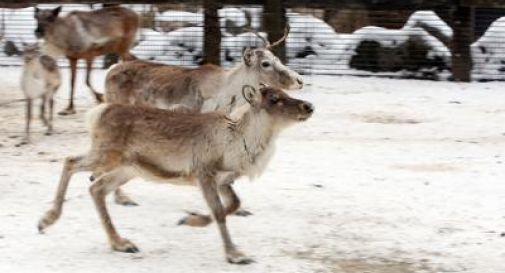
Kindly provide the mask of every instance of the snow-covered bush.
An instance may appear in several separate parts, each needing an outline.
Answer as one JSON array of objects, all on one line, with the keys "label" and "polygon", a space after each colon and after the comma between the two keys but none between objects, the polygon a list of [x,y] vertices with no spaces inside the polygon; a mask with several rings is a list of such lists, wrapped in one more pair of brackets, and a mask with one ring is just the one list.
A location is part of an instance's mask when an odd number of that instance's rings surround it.
[{"label": "snow-covered bush", "polygon": [[167,45],[167,37],[162,33],[149,29],[140,29],[137,34],[138,34],[138,44],[131,50],[132,54],[133,54],[139,58],[147,60],[155,60],[160,54],[164,52]]},{"label": "snow-covered bush", "polygon": [[473,61],[473,79],[478,80],[505,80],[505,46],[503,46],[505,43],[505,17],[501,17],[492,23],[485,33],[476,42],[471,45],[471,49]]},{"label": "snow-covered bush", "polygon": [[334,45],[338,44],[339,37],[333,28],[320,19],[317,18],[311,15],[306,15],[292,12],[287,14],[288,23],[291,29],[291,30],[286,42],[288,58],[296,58],[305,57],[309,55],[315,55],[324,54],[323,52],[331,49]]},{"label": "snow-covered bush", "polygon": [[445,36],[452,39],[453,33],[452,28],[444,21],[433,11],[421,10],[422,11],[417,11],[412,14],[409,18],[407,22],[404,26],[404,29],[409,28],[426,27],[438,30]]},{"label": "snow-covered bush", "polygon": [[174,10],[167,10],[155,16],[155,26],[156,30],[164,32],[169,32],[175,30],[179,28],[195,26],[203,26],[203,14],[184,11]]},{"label": "snow-covered bush", "polygon": [[370,26],[359,29],[349,36],[347,41],[343,41],[341,58],[343,62],[348,62],[350,67],[363,70],[367,70],[375,72],[386,71],[420,71],[424,73],[429,73],[429,77],[436,77],[436,71],[447,69],[450,65],[450,50],[439,40],[428,33],[420,24],[424,24],[428,22],[430,28],[450,37],[452,36],[452,32],[445,23],[432,12],[421,11],[413,14],[402,29],[387,29],[379,27]]}]

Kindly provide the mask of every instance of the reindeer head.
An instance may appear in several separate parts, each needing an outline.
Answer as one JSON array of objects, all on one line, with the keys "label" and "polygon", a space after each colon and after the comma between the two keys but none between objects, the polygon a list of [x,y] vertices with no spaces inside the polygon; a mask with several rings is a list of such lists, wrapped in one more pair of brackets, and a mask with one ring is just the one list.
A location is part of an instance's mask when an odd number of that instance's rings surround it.
[{"label": "reindeer head", "polygon": [[24,62],[27,63],[40,56],[41,54],[39,49],[38,44],[29,44],[23,43],[23,54]]},{"label": "reindeer head", "polygon": [[35,30],[35,36],[38,38],[43,38],[45,34],[47,28],[49,28],[56,20],[62,8],[60,5],[59,7],[58,7],[54,9],[40,9],[36,7],[35,8],[35,14],[34,16],[37,21],[37,27]]},{"label": "reindeer head", "polygon": [[277,41],[271,44],[263,37],[254,31],[254,33],[264,42],[265,46],[261,48],[252,49],[248,48],[243,51],[243,62],[245,66],[254,71],[259,76],[259,81],[275,87],[289,90],[296,89],[301,89],[303,86],[303,79],[298,73],[288,68],[272,53],[271,49],[284,41],[287,37],[289,33],[289,27],[287,27],[284,36]]},{"label": "reindeer head", "polygon": [[284,124],[288,124],[294,122],[304,121],[311,117],[312,113],[314,112],[314,108],[311,103],[293,98],[280,89],[265,86],[260,88],[258,92],[253,86],[245,85],[242,89],[242,93],[245,99],[251,106],[253,110],[259,111],[264,110],[268,115]]}]

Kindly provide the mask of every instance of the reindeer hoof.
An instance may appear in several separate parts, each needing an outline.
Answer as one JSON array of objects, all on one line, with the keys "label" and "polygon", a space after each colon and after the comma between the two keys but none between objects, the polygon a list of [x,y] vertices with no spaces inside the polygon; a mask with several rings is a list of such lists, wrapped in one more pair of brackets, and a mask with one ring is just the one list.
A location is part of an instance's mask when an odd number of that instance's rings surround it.
[{"label": "reindeer hoof", "polygon": [[246,256],[240,252],[238,251],[234,251],[227,254],[227,261],[232,264],[236,264],[243,265],[250,264],[255,262],[254,260]]},{"label": "reindeer hoof", "polygon": [[127,201],[119,203],[118,204],[125,206],[139,206],[139,204],[134,201],[130,200],[128,201]]},{"label": "reindeer hoof", "polygon": [[253,215],[254,214],[249,211],[241,209],[240,209],[238,210],[234,213],[234,215],[239,216],[245,217]]},{"label": "reindeer hoof", "polygon": [[136,247],[130,247],[126,249],[125,252],[128,253],[137,253],[141,251]]},{"label": "reindeer hoof", "polygon": [[[116,194],[115,199],[115,203],[120,205],[127,206],[138,206],[138,203],[137,203],[128,197],[126,196],[117,196]],[[94,179],[94,177],[92,181],[91,178],[90,179],[92,182]]]},{"label": "reindeer hoof", "polygon": [[45,215],[39,220],[37,228],[40,234],[44,233],[44,230],[58,220],[60,213],[54,210],[50,210],[45,213]]},{"label": "reindeer hoof", "polygon": [[118,241],[113,243],[112,248],[116,251],[128,253],[137,253],[141,251],[132,243],[129,240],[125,239],[121,239]]},{"label": "reindeer hoof", "polygon": [[97,103],[99,104],[104,102],[104,95],[100,93],[95,93],[95,98]]},{"label": "reindeer hoof", "polygon": [[49,136],[53,134],[53,132],[51,131],[46,131],[45,134],[47,136]]},{"label": "reindeer hoof", "polygon": [[178,221],[178,225],[185,225],[195,227],[204,227],[210,224],[212,221],[211,217],[207,216],[208,215],[203,215],[193,212],[187,212],[188,214],[187,216]]},{"label": "reindeer hoof", "polygon": [[63,110],[59,112],[58,111],[58,115],[66,116],[67,115],[71,115],[76,113],[75,109],[71,108],[67,108]]}]

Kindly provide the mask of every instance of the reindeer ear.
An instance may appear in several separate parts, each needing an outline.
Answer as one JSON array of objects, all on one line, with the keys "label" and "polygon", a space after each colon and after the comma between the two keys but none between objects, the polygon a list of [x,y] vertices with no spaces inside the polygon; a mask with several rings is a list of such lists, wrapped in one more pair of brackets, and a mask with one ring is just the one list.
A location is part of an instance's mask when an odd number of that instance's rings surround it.
[{"label": "reindeer ear", "polygon": [[252,105],[256,104],[258,97],[257,90],[253,87],[249,85],[244,85],[242,88],[242,94],[244,98],[248,103]]},{"label": "reindeer ear", "polygon": [[52,11],[53,16],[57,17],[60,12],[61,12],[62,8],[62,6],[59,6]]},{"label": "reindeer ear", "polygon": [[249,67],[250,66],[252,65],[253,50],[251,48],[247,47],[243,52],[243,60],[245,65]]}]

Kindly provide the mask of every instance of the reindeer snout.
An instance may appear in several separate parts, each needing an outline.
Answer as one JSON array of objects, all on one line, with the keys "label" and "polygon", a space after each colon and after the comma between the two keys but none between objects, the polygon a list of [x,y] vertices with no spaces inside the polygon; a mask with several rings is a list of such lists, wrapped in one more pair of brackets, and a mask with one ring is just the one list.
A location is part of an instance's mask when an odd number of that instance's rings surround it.
[{"label": "reindeer snout", "polygon": [[314,111],[314,107],[311,103],[307,103],[305,102],[301,104],[300,105],[301,110],[302,110],[308,114],[312,114]]},{"label": "reindeer snout", "polygon": [[37,27],[34,32],[35,32],[36,39],[37,38],[42,38],[44,34],[43,30],[41,29],[43,28]]}]

